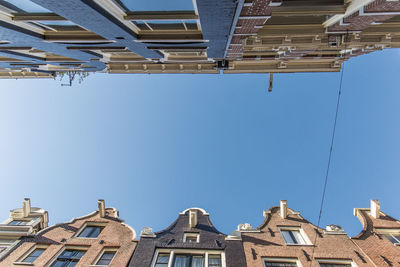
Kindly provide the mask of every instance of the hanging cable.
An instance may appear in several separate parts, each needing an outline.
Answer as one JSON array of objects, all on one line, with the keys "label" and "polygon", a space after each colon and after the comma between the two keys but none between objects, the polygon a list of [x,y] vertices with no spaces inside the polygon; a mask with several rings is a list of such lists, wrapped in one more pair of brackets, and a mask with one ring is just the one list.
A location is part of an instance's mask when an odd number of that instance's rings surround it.
[{"label": "hanging cable", "polygon": [[[347,32],[344,39],[345,44],[344,57],[343,55],[344,58],[342,66],[339,87],[339,89],[337,98],[336,109],[333,126],[331,140],[328,160],[327,167],[325,175],[325,179],[323,189],[319,213],[317,227],[317,232],[320,227],[320,223],[322,215],[323,207],[325,199],[327,186],[328,182],[330,168],[333,148],[335,138],[336,128],[339,110],[341,97],[342,88],[344,71],[345,69],[345,58],[347,50],[347,44],[348,32]],[[313,265],[314,254],[317,241],[318,233],[316,233],[313,245],[311,261],[310,267],[311,266]]]}]

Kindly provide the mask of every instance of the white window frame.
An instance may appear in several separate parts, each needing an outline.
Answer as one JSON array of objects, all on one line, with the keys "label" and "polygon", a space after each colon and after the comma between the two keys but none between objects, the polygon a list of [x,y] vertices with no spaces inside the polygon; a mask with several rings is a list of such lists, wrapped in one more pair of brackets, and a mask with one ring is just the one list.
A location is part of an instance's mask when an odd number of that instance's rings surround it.
[{"label": "white window frame", "polygon": [[97,239],[98,237],[80,237],[79,235],[83,232],[86,227],[97,227],[104,228],[100,231],[99,235],[100,237],[101,232],[103,231],[106,226],[106,223],[90,222],[85,222],[81,227],[76,233],[73,237],[75,238],[92,239]]},{"label": "white window frame", "polygon": [[[377,229],[378,234],[384,235],[400,235],[400,229]],[[392,236],[392,238],[393,238],[399,241],[399,242],[395,243],[392,243],[389,239],[388,241],[394,245],[399,246],[400,246],[400,242],[400,238],[394,237]],[[385,239],[387,239],[386,236]]]},{"label": "white window frame", "polygon": [[320,263],[321,264],[351,264],[352,267],[357,267],[357,264],[351,260],[332,259],[316,259],[318,263],[318,266],[321,267]]},{"label": "white window frame", "polygon": [[[114,260],[116,255],[119,248],[120,247],[107,247],[103,248],[94,261],[94,263],[89,266],[92,267],[96,267],[94,266],[101,267],[105,267],[111,265],[111,264]],[[111,261],[109,265],[99,265],[97,264],[105,252],[114,252],[114,256]]]},{"label": "white window frame", "polygon": [[[91,246],[76,246],[69,245],[62,247],[48,262],[48,263],[43,266],[46,267],[50,267],[57,259],[65,250],[80,250],[85,251],[85,254],[81,257],[83,257],[87,254],[86,253],[90,247]],[[82,258],[79,260],[80,261]]]},{"label": "white window frame", "polygon": [[200,241],[200,234],[198,233],[194,233],[186,232],[188,233],[184,233],[184,235],[183,242],[186,243],[187,241],[187,237],[193,237],[191,238],[195,237],[196,239],[196,243],[199,243]]},{"label": "white window frame", "polygon": [[[285,245],[292,246],[309,246],[313,244],[306,234],[304,230],[300,227],[290,227],[280,226],[282,227],[278,227],[280,234],[285,244]],[[284,238],[282,231],[299,231],[299,232],[303,239],[305,243],[303,244],[288,244]]]},{"label": "white window frame", "polygon": [[155,267],[157,259],[159,254],[169,254],[169,258],[168,267],[173,267],[173,261],[175,254],[186,254],[204,256],[205,261],[204,262],[204,266],[208,267],[208,256],[211,255],[220,255],[221,257],[221,267],[226,267],[225,252],[221,250],[213,250],[191,249],[163,249],[159,248],[161,249],[156,249],[156,251],[153,256],[151,267]]},{"label": "white window frame", "polygon": [[[42,249],[46,250],[48,247],[48,245],[44,245],[36,244],[34,245],[20,257],[19,257],[17,261],[12,264],[28,265],[27,264],[29,263],[23,261],[29,256],[37,249]],[[42,255],[44,253],[43,251]],[[39,258],[41,256],[40,254]],[[32,263],[34,263],[33,261]]]},{"label": "white window frame", "polygon": [[296,263],[297,267],[303,267],[303,266],[298,258],[284,258],[266,257],[262,257],[263,266],[266,267],[266,263],[269,261],[276,262],[288,263],[286,262],[295,263]]}]

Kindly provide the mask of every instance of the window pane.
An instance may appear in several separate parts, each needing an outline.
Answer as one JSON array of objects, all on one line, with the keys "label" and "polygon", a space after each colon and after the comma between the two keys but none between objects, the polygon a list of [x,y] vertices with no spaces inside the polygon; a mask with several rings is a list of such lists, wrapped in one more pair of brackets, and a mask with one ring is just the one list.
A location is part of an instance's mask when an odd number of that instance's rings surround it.
[{"label": "window pane", "polygon": [[214,256],[209,256],[209,261],[208,259],[209,267],[220,267],[221,265],[221,258],[218,254],[218,256],[216,255],[212,255]]},{"label": "window pane", "polygon": [[177,255],[175,258],[175,262],[174,267],[187,267],[188,257],[189,256],[181,255]]},{"label": "window pane", "polygon": [[186,242],[191,243],[196,243],[197,241],[197,237],[186,237]]},{"label": "window pane", "polygon": [[169,254],[159,254],[157,261],[157,263],[168,263],[169,259]]},{"label": "window pane", "polygon": [[297,244],[305,244],[305,242],[300,232],[301,231],[291,231],[295,239]]},{"label": "window pane", "polygon": [[66,262],[65,261],[61,261],[57,260],[50,266],[53,267],[63,267]]},{"label": "window pane", "polygon": [[101,231],[101,227],[91,226],[87,226],[78,236],[78,237],[95,238],[99,235]]},{"label": "window pane", "polygon": [[113,258],[115,254],[115,252],[104,252],[100,259],[97,263],[96,265],[109,265]]},{"label": "window pane", "polygon": [[265,266],[270,267],[297,267],[297,264],[293,262],[265,262]]},{"label": "window pane", "polygon": [[7,224],[10,225],[25,225],[29,223],[29,221],[18,220],[14,220],[9,223]]},{"label": "window pane", "polygon": [[43,253],[45,249],[35,249],[30,255],[23,260],[23,262],[26,262],[31,263],[37,259],[35,258],[37,258]]},{"label": "window pane", "polygon": [[193,256],[192,259],[192,263],[191,267],[204,267],[204,257],[202,256]]},{"label": "window pane", "polygon": [[398,243],[397,239],[396,239],[390,234],[386,234],[385,237],[394,244]]},{"label": "window pane", "polygon": [[345,264],[329,263],[319,263],[321,267],[351,267],[351,264]]},{"label": "window pane", "polygon": [[285,243],[290,244],[296,244],[296,242],[293,238],[293,236],[290,231],[284,230],[281,231],[281,232],[284,239]]}]

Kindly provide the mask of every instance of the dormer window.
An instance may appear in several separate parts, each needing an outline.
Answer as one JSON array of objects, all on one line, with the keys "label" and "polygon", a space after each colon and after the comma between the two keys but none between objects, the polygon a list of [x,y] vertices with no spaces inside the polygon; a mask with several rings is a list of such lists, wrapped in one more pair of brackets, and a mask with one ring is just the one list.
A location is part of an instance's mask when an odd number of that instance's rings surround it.
[{"label": "dormer window", "polygon": [[286,244],[291,245],[305,245],[310,244],[305,236],[305,235],[300,228],[280,228],[280,231],[283,238]]},{"label": "dormer window", "polygon": [[77,237],[86,238],[97,238],[102,230],[103,228],[104,227],[96,226],[89,226],[91,225],[87,226],[77,235]]},{"label": "dormer window", "polygon": [[199,239],[200,235],[197,233],[186,233],[185,232],[183,241],[186,243],[199,243]]}]

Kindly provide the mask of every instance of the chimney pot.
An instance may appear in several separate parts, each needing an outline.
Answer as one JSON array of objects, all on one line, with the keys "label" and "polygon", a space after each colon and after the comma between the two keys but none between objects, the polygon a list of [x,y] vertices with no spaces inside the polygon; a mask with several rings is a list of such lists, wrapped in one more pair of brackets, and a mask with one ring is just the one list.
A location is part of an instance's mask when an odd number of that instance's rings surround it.
[{"label": "chimney pot", "polygon": [[24,217],[28,217],[31,211],[31,205],[30,200],[29,198],[25,198],[23,202],[23,213]]}]

